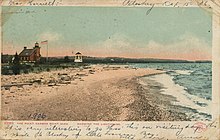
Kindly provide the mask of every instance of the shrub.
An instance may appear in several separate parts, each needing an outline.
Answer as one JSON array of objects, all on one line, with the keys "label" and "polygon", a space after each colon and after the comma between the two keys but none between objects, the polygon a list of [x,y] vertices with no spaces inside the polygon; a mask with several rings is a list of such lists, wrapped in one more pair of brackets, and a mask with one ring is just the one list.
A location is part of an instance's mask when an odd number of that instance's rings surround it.
[{"label": "shrub", "polygon": [[25,68],[23,72],[26,74],[28,74],[30,72],[26,69]]},{"label": "shrub", "polygon": [[0,74],[5,75],[9,75],[9,69],[5,68],[2,68],[2,72],[1,70],[2,73]]},{"label": "shrub", "polygon": [[30,71],[34,71],[34,68],[32,67],[31,66]]},{"label": "shrub", "polygon": [[21,66],[19,60],[20,62],[20,59],[17,53],[17,51],[14,57],[13,63],[12,70],[15,75],[20,74],[20,72]]}]

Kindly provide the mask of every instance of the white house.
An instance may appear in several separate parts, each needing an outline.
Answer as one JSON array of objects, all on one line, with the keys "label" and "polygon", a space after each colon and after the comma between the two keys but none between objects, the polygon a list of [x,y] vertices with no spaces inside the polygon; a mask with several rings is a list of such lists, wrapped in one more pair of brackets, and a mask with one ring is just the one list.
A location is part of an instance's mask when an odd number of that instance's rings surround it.
[{"label": "white house", "polygon": [[83,62],[82,58],[82,54],[79,52],[78,51],[75,55],[75,59],[74,62],[79,63],[79,62]]}]

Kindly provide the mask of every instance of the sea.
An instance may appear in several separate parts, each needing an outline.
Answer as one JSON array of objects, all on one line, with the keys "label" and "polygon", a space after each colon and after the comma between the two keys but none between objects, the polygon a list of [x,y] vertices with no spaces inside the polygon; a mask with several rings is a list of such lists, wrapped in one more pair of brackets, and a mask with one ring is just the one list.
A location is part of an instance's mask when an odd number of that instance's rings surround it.
[{"label": "sea", "polygon": [[159,83],[164,86],[162,91],[161,89],[162,94],[172,95],[172,96],[176,97],[176,101],[172,104],[187,108],[193,110],[186,113],[191,119],[196,121],[199,120],[205,121],[206,120],[211,120],[212,114],[211,110],[212,96],[212,63],[140,63],[136,64],[132,64],[131,67],[142,68],[151,68],[166,71],[165,73],[161,74],[143,77],[143,81],[149,79]]}]

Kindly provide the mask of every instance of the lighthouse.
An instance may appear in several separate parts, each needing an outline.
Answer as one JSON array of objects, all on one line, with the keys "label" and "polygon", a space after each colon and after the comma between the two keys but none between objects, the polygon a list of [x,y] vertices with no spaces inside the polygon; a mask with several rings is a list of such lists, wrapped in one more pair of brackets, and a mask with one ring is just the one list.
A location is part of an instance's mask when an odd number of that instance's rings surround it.
[{"label": "lighthouse", "polygon": [[79,52],[78,51],[75,55],[75,59],[74,62],[79,63],[83,62],[82,58],[82,54]]}]

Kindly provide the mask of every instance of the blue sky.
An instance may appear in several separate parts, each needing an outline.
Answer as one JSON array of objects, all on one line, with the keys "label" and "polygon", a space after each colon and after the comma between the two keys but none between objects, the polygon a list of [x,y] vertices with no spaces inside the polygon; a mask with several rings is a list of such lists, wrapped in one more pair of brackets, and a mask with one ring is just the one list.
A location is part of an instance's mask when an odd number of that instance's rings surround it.
[{"label": "blue sky", "polygon": [[[184,50],[184,54],[180,54],[181,58],[178,59],[192,59],[187,54],[186,49],[190,52],[195,51],[199,49],[201,55],[194,59],[207,59],[211,57],[212,25],[212,16],[201,8],[154,8],[149,15],[145,15],[148,8],[136,8],[132,7],[128,8],[122,7],[3,7],[3,51],[8,53],[21,50],[24,46],[32,47],[35,41],[49,40],[49,45],[50,55],[71,55],[71,52],[80,51],[86,55],[105,56],[139,57],[152,57],[165,58],[176,59],[178,55],[170,55],[174,53],[181,53],[182,48]],[[42,54],[45,54],[45,46],[42,46]],[[152,50],[152,54],[148,52]],[[162,55],[166,54],[166,57]]]}]

